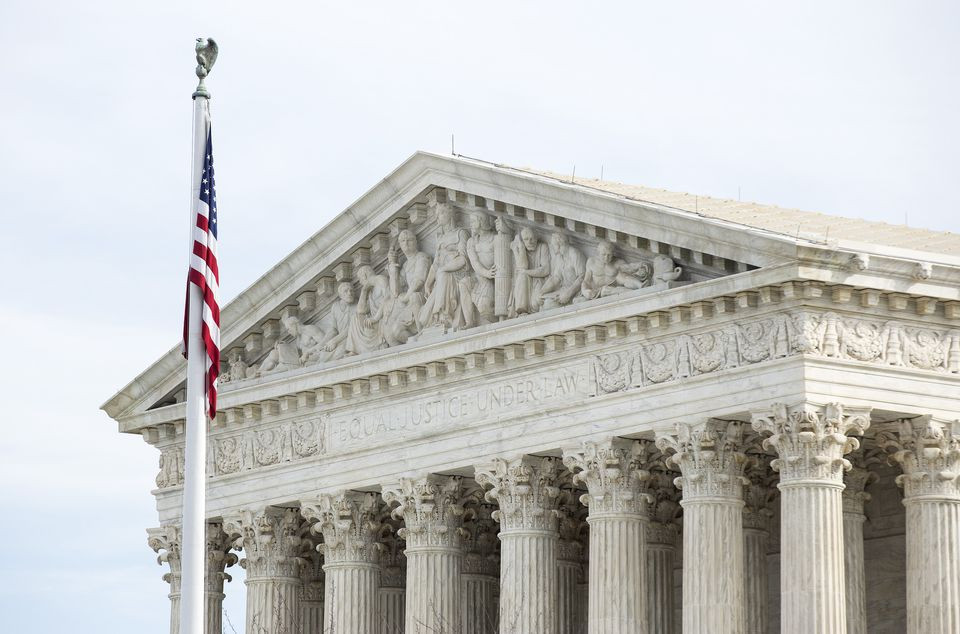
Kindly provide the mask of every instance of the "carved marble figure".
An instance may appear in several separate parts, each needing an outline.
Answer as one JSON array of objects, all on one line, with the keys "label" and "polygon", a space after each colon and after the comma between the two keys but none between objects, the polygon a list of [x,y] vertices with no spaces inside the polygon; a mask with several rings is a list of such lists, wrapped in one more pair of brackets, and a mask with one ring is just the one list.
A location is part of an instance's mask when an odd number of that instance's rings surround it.
[{"label": "carved marble figure", "polygon": [[308,352],[322,340],[324,336],[323,330],[317,326],[301,324],[300,320],[295,316],[288,316],[283,320],[283,324],[288,333],[292,337],[292,341],[278,340],[258,368],[257,373],[261,375],[284,371],[301,367],[310,356]]},{"label": "carved marble figure", "polygon": [[[405,229],[398,233],[396,244],[388,252],[388,263],[387,268],[390,287],[390,296],[385,303],[385,315],[382,325],[384,339],[389,346],[400,345],[421,331],[420,312],[425,302],[424,286],[431,266],[431,257],[424,252],[419,251],[417,237],[412,231]],[[397,246],[405,258],[403,265],[398,263]]]},{"label": "carved marble figure", "polygon": [[566,234],[558,231],[550,235],[550,272],[539,291],[543,309],[548,309],[567,305],[581,292],[585,269],[585,260],[581,252],[574,246],[570,245]]},{"label": "carved marble figure", "polygon": [[652,281],[653,285],[664,285],[677,280],[682,273],[682,268],[674,265],[673,259],[666,255],[660,254],[653,259],[652,270]]},{"label": "carved marble figure", "polygon": [[463,302],[462,308],[467,327],[491,322],[495,320],[494,291],[494,279],[497,273],[495,258],[495,248],[498,232],[494,230],[491,217],[483,211],[475,211],[470,214],[470,223],[471,235],[467,242],[467,255],[474,274],[461,280],[461,298]]},{"label": "carved marble figure", "polygon": [[247,378],[248,372],[248,367],[243,358],[242,352],[239,350],[233,350],[231,356],[229,363],[229,371],[227,374],[228,381],[237,381]]},{"label": "carved marble figure", "polygon": [[587,259],[586,268],[581,290],[582,299],[587,300],[613,295],[627,291],[641,288],[648,284],[650,275],[650,269],[648,265],[641,263],[628,263],[624,260],[615,256],[614,245],[605,239],[597,244],[596,255]]},{"label": "carved marble figure", "polygon": [[348,354],[360,354],[383,348],[385,344],[381,328],[381,323],[384,317],[385,302],[389,297],[389,283],[386,276],[375,274],[371,266],[363,265],[358,268],[356,272],[357,279],[361,286],[360,294],[356,307],[356,314],[350,325],[347,336],[345,349]]},{"label": "carved marble figure", "polygon": [[501,320],[515,315],[512,306],[514,271],[514,259],[511,244],[513,236],[512,230],[506,220],[498,216],[494,222],[496,234],[494,241],[494,315]]},{"label": "carved marble figure", "polygon": [[436,243],[436,254],[425,283],[428,296],[421,310],[419,322],[422,328],[433,327],[456,330],[468,327],[464,322],[461,297],[461,281],[468,277],[470,273],[467,251],[468,232],[456,227],[453,208],[445,204],[437,205],[437,220],[439,228]]},{"label": "carved marble figure", "polygon": [[538,239],[534,231],[528,227],[524,227],[516,236],[511,244],[514,258],[513,302],[513,315],[532,313],[539,310],[541,302],[541,291],[549,276],[551,271],[550,251],[548,245]]},{"label": "carved marble figure", "polygon": [[326,319],[326,333],[322,341],[310,349],[310,358],[321,363],[339,359],[347,355],[346,342],[352,323],[356,318],[355,307],[356,299],[352,282],[344,281],[337,286],[338,298],[332,305]]}]

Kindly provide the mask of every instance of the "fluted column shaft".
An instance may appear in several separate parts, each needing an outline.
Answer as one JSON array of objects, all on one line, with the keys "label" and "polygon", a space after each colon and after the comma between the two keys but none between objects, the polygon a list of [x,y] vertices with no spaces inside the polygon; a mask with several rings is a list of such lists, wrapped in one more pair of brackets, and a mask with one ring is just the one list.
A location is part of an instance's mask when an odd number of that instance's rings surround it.
[{"label": "fluted column shaft", "polygon": [[580,564],[576,562],[558,560],[557,566],[558,572],[558,634],[575,634],[577,622],[577,592],[580,573]]},{"label": "fluted column shaft", "polygon": [[858,440],[845,436],[849,432],[862,433],[869,425],[869,410],[844,408],[837,404],[818,406],[805,403],[790,407],[779,405],[764,413],[754,415],[754,430],[772,435],[764,441],[764,446],[776,449],[779,457],[770,464],[780,474],[781,514],[781,632],[788,633],[844,634],[846,630],[846,613],[842,498],[844,470],[851,465],[843,456],[859,446]]},{"label": "fluted column shaft", "polygon": [[461,634],[496,634],[498,625],[498,595],[499,561],[495,553],[498,540],[496,521],[492,518],[497,506],[483,502],[478,502],[471,505],[466,512],[461,532],[462,538],[461,543],[464,554],[463,567],[461,577],[462,617]]},{"label": "fluted column shaft", "polygon": [[500,523],[501,557],[499,595],[500,599],[499,634],[557,634],[557,558],[558,538],[556,510],[559,491],[556,485],[560,462],[556,459],[525,456],[511,460],[500,459],[476,468],[476,480],[482,486],[490,488],[487,496],[500,504],[493,517]]},{"label": "fluted column shaft", "polygon": [[375,632],[380,625],[379,612],[379,568],[376,564],[358,560],[342,560],[324,564],[325,579],[324,614],[324,632]]},{"label": "fluted column shaft", "polygon": [[648,620],[651,633],[673,634],[675,630],[674,575],[676,544],[676,526],[670,523],[651,522],[647,530],[647,569],[649,598],[648,603]]},{"label": "fluted column shaft", "polygon": [[[874,480],[876,476],[858,465],[845,475],[845,488],[842,494],[845,591],[845,601],[847,634],[867,634],[863,526],[865,521],[864,504],[870,497],[864,490],[865,486]],[[858,453],[857,460],[862,462],[862,456]]]},{"label": "fluted column shaft", "polygon": [[682,476],[676,480],[682,491],[683,523],[683,588],[682,631],[686,634],[741,634],[744,630],[743,534],[742,519],[745,456],[742,452],[742,427],[740,423],[712,420],[693,425],[678,425],[676,435],[661,435],[657,442],[660,449],[674,451],[668,463],[680,468]]},{"label": "fluted column shaft", "polygon": [[404,588],[392,587],[381,587],[379,590],[379,608],[381,623],[379,631],[383,634],[398,634],[404,632],[405,612],[405,592]]},{"label": "fluted column shaft", "polygon": [[769,547],[769,531],[758,528],[750,528],[744,527],[744,566],[745,630],[746,634],[768,634],[769,609],[768,604],[768,569],[767,554]]},{"label": "fluted column shaft", "polygon": [[905,472],[897,478],[897,483],[903,487],[906,512],[906,566],[907,634],[935,634],[960,631],[960,548],[958,544],[960,529],[960,427],[957,423],[940,421],[925,416],[900,422],[898,438],[888,438],[887,447],[898,449],[893,456]]},{"label": "fluted column shaft", "polygon": [[323,495],[315,501],[301,503],[301,512],[308,520],[316,522],[310,530],[323,535],[324,571],[324,612],[323,633],[375,633],[380,626],[379,609],[379,582],[380,574],[377,536],[380,524],[377,518],[379,499],[374,493],[349,492]]},{"label": "fluted column shaft", "polygon": [[405,525],[398,533],[406,542],[407,577],[405,611],[405,633],[410,634],[424,634],[456,630],[461,624],[461,575],[463,558],[458,530],[463,510],[459,503],[461,488],[460,477],[426,475],[415,478],[405,478],[396,484],[383,486],[383,498],[390,505],[396,505],[393,516],[403,519]]},{"label": "fluted column shaft", "polygon": [[462,590],[462,634],[494,634],[497,630],[498,620],[497,599],[497,577],[484,574],[463,573],[461,578]]},{"label": "fluted column shaft", "polygon": [[647,608],[647,551],[645,529],[652,497],[641,490],[650,473],[640,468],[646,457],[646,445],[637,441],[615,438],[600,442],[584,442],[582,448],[564,451],[564,462],[574,473],[574,480],[584,482],[589,492],[580,501],[588,506],[589,542],[589,575],[588,634],[632,634],[649,632]]},{"label": "fluted column shaft", "polygon": [[743,567],[742,500],[733,496],[687,499],[686,490],[681,504],[684,510],[683,551],[683,618],[682,631],[686,634],[738,634],[744,630],[743,600],[744,594]]},{"label": "fluted column shaft", "polygon": [[180,575],[170,575],[170,592],[167,594],[171,605],[170,620],[170,634],[179,634],[180,628]]}]

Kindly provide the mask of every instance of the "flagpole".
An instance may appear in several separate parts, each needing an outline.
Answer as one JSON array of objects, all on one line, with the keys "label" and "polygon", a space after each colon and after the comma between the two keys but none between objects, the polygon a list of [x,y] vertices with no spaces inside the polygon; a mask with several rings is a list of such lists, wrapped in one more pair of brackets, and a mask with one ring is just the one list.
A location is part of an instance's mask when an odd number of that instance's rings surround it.
[{"label": "flagpole", "polygon": [[[182,525],[180,634],[204,634],[205,535],[206,430],[207,426],[206,403],[206,352],[202,336],[202,313],[204,298],[197,284],[188,283],[189,305],[187,332],[187,378],[186,383],[185,466],[183,492]],[[208,126],[209,98],[203,79],[210,70],[201,62],[196,71],[200,82],[194,94],[193,141],[189,219],[189,245],[193,244],[201,182],[201,177]]]}]

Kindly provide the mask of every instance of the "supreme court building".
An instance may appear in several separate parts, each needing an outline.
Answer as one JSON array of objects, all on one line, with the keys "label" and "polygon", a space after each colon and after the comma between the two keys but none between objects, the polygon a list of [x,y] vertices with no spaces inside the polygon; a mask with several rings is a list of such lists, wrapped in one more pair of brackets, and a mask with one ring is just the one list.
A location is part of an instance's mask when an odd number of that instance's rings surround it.
[{"label": "supreme court building", "polygon": [[[208,434],[207,632],[220,633],[223,592],[246,592],[248,634],[593,634],[890,633],[957,634],[960,630],[960,252],[960,236],[601,181],[571,178],[418,152],[224,308],[220,411]],[[173,633],[178,631],[185,362],[174,348],[103,405],[123,433],[137,433],[158,450],[157,521],[146,536],[166,568]],[[224,583],[236,563],[245,568],[246,588]]]}]

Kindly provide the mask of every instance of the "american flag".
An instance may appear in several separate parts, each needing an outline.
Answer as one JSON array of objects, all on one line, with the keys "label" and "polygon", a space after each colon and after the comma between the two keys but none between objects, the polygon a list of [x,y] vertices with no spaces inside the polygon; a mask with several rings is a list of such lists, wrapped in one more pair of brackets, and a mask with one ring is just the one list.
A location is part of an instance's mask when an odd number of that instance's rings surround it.
[{"label": "american flag", "polygon": [[183,354],[186,358],[189,345],[190,284],[197,285],[203,298],[202,315],[202,338],[206,353],[205,389],[207,400],[207,413],[211,421],[216,415],[217,381],[220,369],[220,310],[218,302],[219,282],[217,255],[217,213],[211,130],[208,117],[205,149],[200,178],[199,197],[195,199],[196,217],[188,277],[184,324]]}]

